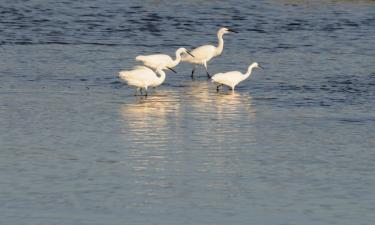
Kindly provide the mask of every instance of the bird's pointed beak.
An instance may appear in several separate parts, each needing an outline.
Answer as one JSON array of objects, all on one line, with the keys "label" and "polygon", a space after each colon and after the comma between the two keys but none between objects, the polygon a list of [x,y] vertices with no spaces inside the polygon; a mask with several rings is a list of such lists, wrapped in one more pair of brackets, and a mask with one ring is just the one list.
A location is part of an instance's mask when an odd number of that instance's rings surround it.
[{"label": "bird's pointed beak", "polygon": [[238,33],[238,32],[232,29],[228,29],[228,31],[234,33]]},{"label": "bird's pointed beak", "polygon": [[263,69],[264,69],[262,66],[258,65],[258,68]]},{"label": "bird's pointed beak", "polygon": [[168,69],[175,73],[178,73],[176,71],[169,67],[167,67]]},{"label": "bird's pointed beak", "polygon": [[196,57],[190,52],[191,51],[186,50],[187,53],[194,58]]}]

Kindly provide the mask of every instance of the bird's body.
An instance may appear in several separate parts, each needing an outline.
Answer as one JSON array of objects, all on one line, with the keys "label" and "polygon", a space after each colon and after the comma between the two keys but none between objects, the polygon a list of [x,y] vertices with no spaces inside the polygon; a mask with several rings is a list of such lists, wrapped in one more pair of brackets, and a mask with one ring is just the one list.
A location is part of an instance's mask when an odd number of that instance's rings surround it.
[{"label": "bird's body", "polygon": [[199,47],[198,47],[191,51],[191,53],[196,57],[185,56],[183,57],[183,61],[187,61],[190,63],[195,64],[199,64],[204,65],[204,62],[206,62],[210,61],[213,57],[217,56],[217,50],[215,46],[211,45],[204,45]]},{"label": "bird's body", "polygon": [[136,60],[141,62],[146,66],[151,68],[155,70],[158,68],[163,69],[171,69],[179,64],[181,60],[181,54],[184,53],[190,54],[190,53],[187,49],[183,48],[179,48],[176,52],[176,58],[174,61],[169,55],[163,54],[142,55],[140,55],[135,58]]},{"label": "bird's body", "polygon": [[142,94],[142,89],[145,89],[147,96],[147,89],[150,87],[156,87],[160,85],[164,82],[166,76],[165,75],[164,71],[158,68],[157,69],[157,73],[160,74],[160,77],[152,70],[150,68],[143,66],[137,66],[132,69],[133,70],[119,72],[119,76],[122,80],[126,81],[129,86],[134,86],[138,88],[136,89],[141,91]]},{"label": "bird's body", "polygon": [[188,62],[192,64],[194,64],[194,68],[192,72],[191,76],[193,79],[195,69],[197,65],[203,65],[205,68],[208,77],[210,77],[210,75],[208,71],[207,64],[211,59],[218,56],[222,53],[224,45],[223,35],[230,32],[236,32],[227,28],[221,28],[217,33],[218,42],[218,46],[216,47],[212,45],[205,45],[198,47],[191,51],[192,55],[194,55],[194,58],[188,55],[183,55],[182,60],[183,61]]},{"label": "bird's body", "polygon": [[168,55],[162,54],[155,54],[151,55],[140,55],[136,57],[136,61],[140,61],[141,62],[146,66],[150,68],[155,69],[159,67],[164,67],[166,70],[166,64],[172,64],[170,63],[174,60]]},{"label": "bird's body", "polygon": [[212,81],[218,83],[217,90],[219,90],[219,87],[223,85],[225,85],[229,87],[234,91],[235,86],[239,84],[242,81],[248,78],[251,74],[253,68],[263,68],[259,66],[258,63],[254,62],[248,68],[247,72],[243,74],[241,72],[237,71],[233,71],[222,73],[214,74],[216,75],[212,76]]},{"label": "bird's body", "polygon": [[240,72],[238,71],[230,71],[232,72],[221,73],[215,74],[212,78],[215,82],[226,85],[233,88],[240,82],[247,78],[247,77]]}]

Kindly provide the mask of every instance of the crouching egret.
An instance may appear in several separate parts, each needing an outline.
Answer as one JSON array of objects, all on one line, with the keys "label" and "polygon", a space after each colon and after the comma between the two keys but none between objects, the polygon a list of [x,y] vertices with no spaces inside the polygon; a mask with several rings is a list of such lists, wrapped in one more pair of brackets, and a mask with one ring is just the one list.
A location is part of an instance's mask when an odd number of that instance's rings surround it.
[{"label": "crouching egret", "polygon": [[142,95],[142,89],[145,89],[145,96],[147,96],[147,91],[148,87],[156,87],[160,85],[164,82],[166,76],[163,70],[159,68],[156,69],[157,73],[160,74],[160,77],[152,70],[150,68],[143,66],[137,66],[132,69],[134,70],[126,71],[121,71],[119,72],[119,76],[122,80],[126,81],[129,86],[133,86],[137,87],[135,95],[136,95],[138,90],[139,90]]},{"label": "crouching egret", "polygon": [[155,70],[158,68],[165,69],[169,69],[174,72],[177,73],[172,68],[176,66],[180,63],[181,59],[181,54],[184,53],[188,54],[192,57],[194,58],[194,54],[193,56],[187,49],[183,48],[180,48],[175,51],[176,58],[174,61],[169,55],[163,54],[142,55],[140,55],[136,57],[136,61],[140,61],[146,66],[151,68]]},{"label": "crouching egret", "polygon": [[222,53],[224,45],[223,35],[230,32],[237,33],[236,31],[226,28],[220,28],[217,33],[218,42],[218,46],[216,47],[212,45],[205,45],[198,47],[191,51],[191,53],[195,56],[193,57],[192,57],[188,55],[183,55],[182,60],[190,63],[194,64],[194,67],[192,71],[191,75],[192,79],[194,76],[194,72],[197,66],[198,65],[202,65],[205,67],[206,73],[208,78],[210,78],[210,75],[208,71],[207,64],[211,59],[218,56]]},{"label": "crouching egret", "polygon": [[244,74],[238,71],[233,71],[224,73],[220,73],[216,74],[212,77],[212,82],[214,82],[218,83],[217,90],[218,91],[219,91],[219,87],[224,85],[229,86],[232,90],[234,93],[234,89],[237,84],[246,79],[250,76],[253,68],[259,68],[263,69],[257,62],[253,62],[248,68],[247,72]]}]

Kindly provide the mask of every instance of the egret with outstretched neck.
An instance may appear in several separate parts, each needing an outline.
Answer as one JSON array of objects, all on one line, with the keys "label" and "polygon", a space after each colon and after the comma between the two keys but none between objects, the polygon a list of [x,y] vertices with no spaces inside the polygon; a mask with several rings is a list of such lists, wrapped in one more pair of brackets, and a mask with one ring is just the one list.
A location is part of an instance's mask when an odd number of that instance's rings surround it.
[{"label": "egret with outstretched neck", "polygon": [[181,60],[181,54],[184,53],[188,54],[192,57],[194,58],[194,55],[190,53],[187,49],[183,48],[178,48],[175,53],[176,57],[174,60],[168,55],[164,54],[141,55],[140,55],[136,57],[136,61],[140,61],[146,66],[151,68],[155,70],[158,68],[163,69],[168,69],[174,72],[177,72],[172,69],[173,68],[179,64]]},{"label": "egret with outstretched neck", "polygon": [[222,54],[224,45],[224,41],[223,38],[224,34],[232,32],[237,33],[236,31],[230,29],[223,27],[225,28],[220,28],[218,32],[217,33],[218,43],[217,47],[216,47],[212,45],[205,45],[198,47],[191,51],[191,54],[195,56],[194,57],[184,54],[181,61],[185,61],[195,65],[194,66],[191,75],[192,80],[194,77],[194,73],[197,66],[198,65],[203,65],[206,71],[207,77],[209,78],[211,77],[208,71],[207,64],[211,59],[218,56]]},{"label": "egret with outstretched neck", "polygon": [[214,82],[218,84],[217,89],[218,92],[219,90],[219,88],[224,85],[225,85],[231,88],[232,90],[232,92],[234,92],[235,86],[244,80],[251,76],[252,70],[254,68],[259,68],[263,69],[257,62],[253,62],[248,68],[247,72],[244,74],[238,71],[232,71],[224,73],[219,73],[212,76],[212,82]]},{"label": "egret with outstretched neck", "polygon": [[142,95],[142,89],[145,89],[145,96],[147,96],[147,89],[150,87],[156,87],[162,84],[165,80],[166,76],[164,72],[161,68],[156,68],[157,73],[161,76],[160,77],[152,70],[150,68],[143,66],[137,66],[132,69],[134,70],[125,71],[121,71],[119,72],[119,76],[122,80],[126,81],[129,86],[133,86],[137,87],[135,95],[137,95],[138,90]]}]

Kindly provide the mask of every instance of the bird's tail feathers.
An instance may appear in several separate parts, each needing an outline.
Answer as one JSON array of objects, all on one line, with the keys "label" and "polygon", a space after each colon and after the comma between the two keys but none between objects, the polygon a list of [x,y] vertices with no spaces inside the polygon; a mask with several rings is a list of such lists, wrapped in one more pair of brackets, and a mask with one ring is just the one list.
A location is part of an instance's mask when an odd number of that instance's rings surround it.
[{"label": "bird's tail feathers", "polygon": [[118,74],[119,79],[120,78],[122,78],[126,77],[126,71],[120,71]]},{"label": "bird's tail feathers", "polygon": [[135,60],[138,61],[143,61],[144,60],[144,56],[142,55],[140,55],[136,57]]},{"label": "bird's tail feathers", "polygon": [[118,75],[119,78],[125,78],[129,75],[129,71],[120,71]]},{"label": "bird's tail feathers", "polygon": [[216,82],[217,76],[218,75],[219,75],[223,73],[219,73],[214,75],[211,77],[211,82]]}]

